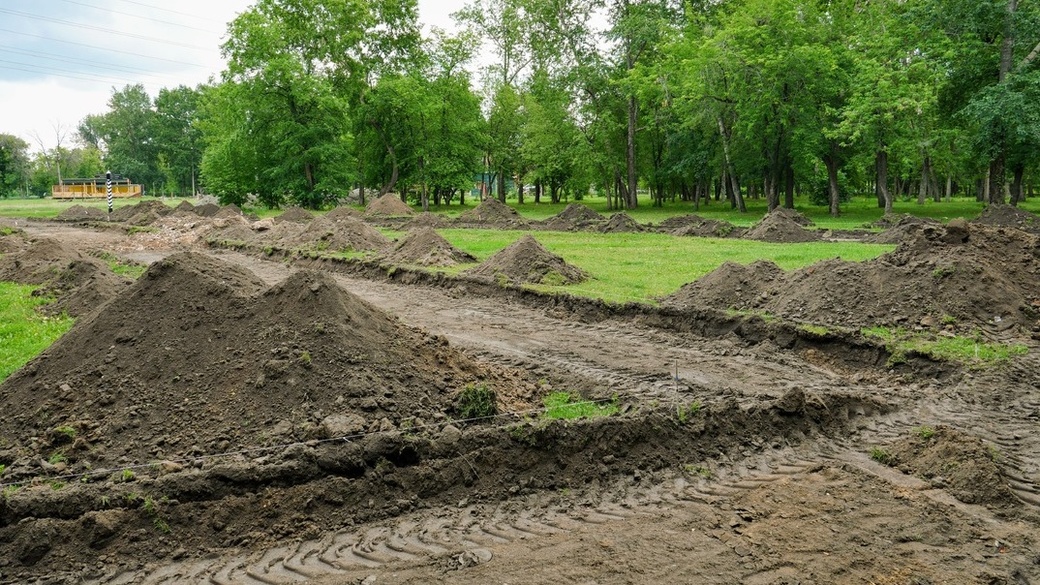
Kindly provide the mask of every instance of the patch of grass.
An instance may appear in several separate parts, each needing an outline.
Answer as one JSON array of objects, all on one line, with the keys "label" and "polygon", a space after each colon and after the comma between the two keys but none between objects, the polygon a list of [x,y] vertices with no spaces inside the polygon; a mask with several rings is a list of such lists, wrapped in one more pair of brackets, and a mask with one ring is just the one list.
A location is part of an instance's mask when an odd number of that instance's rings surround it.
[{"label": "patch of grass", "polygon": [[66,455],[63,451],[56,451],[49,456],[47,460],[49,464],[54,465],[61,463],[67,463],[68,459]]},{"label": "patch of grass", "polygon": [[154,233],[158,232],[158,228],[150,226],[129,226],[127,230],[128,235],[133,235],[139,233]]},{"label": "patch of grass", "polygon": [[831,330],[827,327],[822,325],[808,324],[799,324],[797,327],[798,330],[815,336],[822,337],[828,335]]},{"label": "patch of grass", "polygon": [[114,273],[136,280],[139,276],[145,272],[146,266],[136,263],[126,261],[109,252],[101,251],[96,254],[97,257],[105,262]]},{"label": "patch of grass", "polygon": [[461,419],[466,420],[493,416],[498,413],[497,404],[497,396],[493,389],[484,384],[470,384],[459,393],[455,401],[455,409]]},{"label": "patch of grass", "polygon": [[119,476],[119,480],[124,483],[132,481],[136,479],[136,475],[134,471],[129,469],[123,469]]},{"label": "patch of grass", "polygon": [[891,460],[891,456],[886,450],[881,448],[876,447],[871,449],[870,454],[871,459],[880,463],[885,464],[889,464]]},{"label": "patch of grass", "polygon": [[35,309],[48,303],[51,299],[31,296],[34,287],[4,282],[0,282],[0,345],[3,349],[0,353],[0,383],[60,337],[72,326],[73,320],[68,317],[50,317],[39,314]]},{"label": "patch of grass", "polygon": [[3,501],[7,501],[16,493],[21,489],[21,485],[7,485],[0,493],[0,497]]},{"label": "patch of grass", "polygon": [[694,416],[700,412],[702,408],[702,405],[698,400],[688,405],[680,405],[676,407],[677,418],[680,423],[684,424]]},{"label": "patch of grass", "polygon": [[915,435],[924,440],[929,440],[934,437],[936,431],[933,427],[929,426],[922,426],[914,429],[913,431]]},{"label": "patch of grass", "polygon": [[67,438],[70,442],[75,440],[76,436],[76,429],[72,427],[67,425],[63,425],[56,428],[54,430],[55,433],[62,435]]},{"label": "patch of grass", "polygon": [[2,464],[0,464],[0,476],[4,475],[3,474],[6,470],[6,465]]},{"label": "patch of grass", "polygon": [[891,354],[890,363],[904,363],[908,353],[913,352],[930,356],[936,359],[958,363],[974,368],[980,368],[1008,361],[1011,357],[1028,353],[1028,347],[1021,344],[1009,344],[986,342],[976,337],[942,335],[933,337],[923,333],[910,332],[901,328],[870,327],[862,329],[861,334],[881,340]]},{"label": "patch of grass", "polygon": [[543,416],[548,419],[557,420],[570,420],[582,418],[592,418],[612,415],[618,412],[618,406],[616,397],[609,403],[586,401],[567,392],[554,392],[542,399],[546,409]]},{"label": "patch of grass", "polygon": [[684,472],[689,475],[695,475],[705,479],[710,479],[713,474],[709,468],[698,465],[688,464],[683,466]]},{"label": "patch of grass", "polygon": [[162,517],[159,503],[165,503],[165,498],[157,502],[150,496],[144,498],[142,508],[147,515],[151,517],[153,524],[156,530],[164,534],[168,534],[172,531],[167,521]]}]

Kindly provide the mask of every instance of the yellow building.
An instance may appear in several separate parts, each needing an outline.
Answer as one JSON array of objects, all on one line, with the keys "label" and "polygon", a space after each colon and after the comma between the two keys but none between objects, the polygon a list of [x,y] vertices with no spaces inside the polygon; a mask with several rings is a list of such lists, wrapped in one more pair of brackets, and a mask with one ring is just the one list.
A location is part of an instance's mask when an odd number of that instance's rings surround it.
[{"label": "yellow building", "polygon": [[[78,199],[107,198],[106,180],[104,176],[90,178],[70,178],[64,179],[57,185],[52,185],[52,198],[57,199]],[[130,179],[115,175],[112,180],[112,194],[114,198],[120,198],[141,197],[143,192],[141,185],[131,183]]]}]

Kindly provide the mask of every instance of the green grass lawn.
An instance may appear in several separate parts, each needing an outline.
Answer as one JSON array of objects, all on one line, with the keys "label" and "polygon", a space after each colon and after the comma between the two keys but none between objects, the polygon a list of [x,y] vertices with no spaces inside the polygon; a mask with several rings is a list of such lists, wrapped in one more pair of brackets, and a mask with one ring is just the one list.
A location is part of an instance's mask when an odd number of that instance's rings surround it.
[{"label": "green grass lawn", "polygon": [[31,296],[34,287],[4,282],[0,282],[0,383],[60,337],[73,325],[73,319],[66,317],[46,317],[36,312],[35,308],[48,302],[48,299]]}]

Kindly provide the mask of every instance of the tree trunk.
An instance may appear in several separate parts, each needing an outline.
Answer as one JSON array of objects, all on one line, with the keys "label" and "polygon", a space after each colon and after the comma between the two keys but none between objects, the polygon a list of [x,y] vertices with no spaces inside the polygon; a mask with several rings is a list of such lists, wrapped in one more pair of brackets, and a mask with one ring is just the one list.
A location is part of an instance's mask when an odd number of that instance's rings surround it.
[{"label": "tree trunk", "polygon": [[892,194],[888,188],[888,155],[886,151],[879,149],[876,155],[876,188],[886,215],[892,213],[893,207],[893,201]]},{"label": "tree trunk", "polygon": [[518,180],[517,183],[517,198],[519,206],[524,204],[524,186],[523,182]]},{"label": "tree trunk", "polygon": [[785,198],[784,207],[790,209],[794,209],[795,187],[795,175],[793,165],[788,161],[785,170]]},{"label": "tree trunk", "polygon": [[497,173],[497,193],[496,193],[498,200],[502,203],[506,202],[506,180],[505,174],[501,168]]},{"label": "tree trunk", "polygon": [[925,155],[922,166],[921,176],[918,195],[918,205],[924,205],[928,196],[929,188],[930,162],[930,156]]},{"label": "tree trunk", "polygon": [[990,164],[988,182],[988,196],[987,203],[992,204],[1003,204],[1006,202],[1004,196],[1005,168],[1005,158],[1002,151]]},{"label": "tree trunk", "polygon": [[1016,164],[1013,170],[1013,180],[1011,188],[1011,204],[1015,206],[1024,200],[1023,193],[1023,180],[1025,168],[1023,164]]},{"label": "tree trunk", "polygon": [[718,129],[720,133],[723,149],[725,165],[724,174],[729,176],[731,182],[728,186],[732,188],[733,205],[742,213],[747,211],[744,200],[740,192],[739,183],[733,171],[733,167],[731,162],[729,146],[729,136],[721,118],[718,116],[717,121]]},{"label": "tree trunk", "polygon": [[832,146],[832,152],[827,154],[824,158],[825,165],[827,169],[828,179],[828,187],[830,207],[830,215],[837,218],[840,214],[840,195],[838,183],[838,162]]},{"label": "tree trunk", "polygon": [[635,144],[637,121],[637,103],[634,95],[629,97],[628,104],[628,120],[626,154],[627,176],[627,196],[625,202],[626,209],[633,209],[638,206],[636,164],[635,157]]}]

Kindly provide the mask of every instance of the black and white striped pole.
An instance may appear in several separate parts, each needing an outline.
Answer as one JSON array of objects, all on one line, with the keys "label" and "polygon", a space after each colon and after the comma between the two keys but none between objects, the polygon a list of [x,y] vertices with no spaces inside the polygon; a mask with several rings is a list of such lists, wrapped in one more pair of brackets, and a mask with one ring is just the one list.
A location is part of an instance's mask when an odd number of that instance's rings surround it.
[{"label": "black and white striped pole", "polygon": [[111,171],[106,171],[106,188],[107,198],[108,212],[110,216],[113,209],[113,200],[112,179],[112,175]]}]

